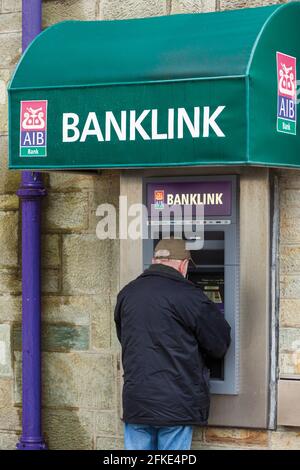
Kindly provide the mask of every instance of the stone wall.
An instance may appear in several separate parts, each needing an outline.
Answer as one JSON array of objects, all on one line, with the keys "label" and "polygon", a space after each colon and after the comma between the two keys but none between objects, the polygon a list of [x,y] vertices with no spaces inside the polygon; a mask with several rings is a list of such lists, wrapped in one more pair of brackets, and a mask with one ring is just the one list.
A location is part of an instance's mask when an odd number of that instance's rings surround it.
[{"label": "stone wall", "polygon": [[283,171],[281,174],[280,184],[281,194],[281,224],[280,233],[281,237],[280,252],[280,273],[281,289],[280,312],[280,373],[290,375],[300,375],[300,229],[300,177],[299,172],[291,171]]},{"label": "stone wall", "polygon": [[[100,202],[112,202],[117,205],[119,190],[119,175],[114,173],[103,172],[97,175],[55,174],[44,175],[49,194],[43,204],[43,400],[44,432],[51,449],[105,449],[122,448],[122,427],[119,417],[120,389],[119,378],[119,349],[114,330],[112,311],[118,286],[118,242],[98,241],[95,235],[96,220],[95,209]],[[20,218],[18,199],[15,194],[19,183],[19,173],[7,171],[7,109],[6,86],[21,52],[21,0],[0,0],[0,245],[0,449],[14,448],[21,429],[21,347]],[[279,172],[281,201],[280,261],[281,271],[280,339],[280,373],[300,374],[300,362],[295,355],[295,342],[300,336],[300,225],[296,215],[300,213],[300,177],[293,171]],[[117,19],[187,12],[201,12],[271,4],[276,2],[264,0],[243,1],[234,0],[43,0],[43,27],[66,19]],[[243,429],[199,428],[195,431],[194,448],[279,448],[300,449],[300,429],[281,428],[275,432]]]}]

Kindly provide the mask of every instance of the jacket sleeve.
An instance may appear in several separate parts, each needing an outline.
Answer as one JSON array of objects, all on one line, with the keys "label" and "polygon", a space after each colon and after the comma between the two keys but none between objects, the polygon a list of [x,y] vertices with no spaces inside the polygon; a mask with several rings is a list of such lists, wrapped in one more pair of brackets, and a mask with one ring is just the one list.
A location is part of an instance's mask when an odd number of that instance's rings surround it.
[{"label": "jacket sleeve", "polygon": [[209,356],[213,358],[222,358],[225,354],[230,344],[231,340],[230,334],[231,328],[227,321],[214,303],[207,298],[203,298],[199,292],[195,292],[188,300],[185,310],[187,324],[193,331],[198,341],[200,349]]},{"label": "jacket sleeve", "polygon": [[122,301],[120,293],[119,293],[117,297],[117,300],[114,312],[114,319],[116,327],[116,331],[119,342],[121,343],[121,305]]}]

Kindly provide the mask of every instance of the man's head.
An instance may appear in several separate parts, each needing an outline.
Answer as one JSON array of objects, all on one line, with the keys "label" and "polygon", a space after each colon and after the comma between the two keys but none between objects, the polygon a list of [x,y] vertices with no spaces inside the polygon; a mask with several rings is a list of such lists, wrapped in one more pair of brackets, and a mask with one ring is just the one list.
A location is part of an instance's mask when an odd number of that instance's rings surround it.
[{"label": "man's head", "polygon": [[155,248],[154,256],[152,262],[154,264],[161,264],[172,267],[181,273],[185,277],[187,273],[188,265],[190,258],[190,251],[186,249],[184,240],[176,239],[164,239],[159,241]]}]

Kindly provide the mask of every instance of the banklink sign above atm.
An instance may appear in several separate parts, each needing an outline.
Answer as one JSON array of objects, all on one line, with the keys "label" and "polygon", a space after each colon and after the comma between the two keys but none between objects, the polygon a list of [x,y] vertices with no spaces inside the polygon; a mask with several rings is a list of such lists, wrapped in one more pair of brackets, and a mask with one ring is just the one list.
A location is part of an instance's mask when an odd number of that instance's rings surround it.
[{"label": "banklink sign above atm", "polygon": [[48,28],[37,37],[23,55],[9,86],[9,167],[16,169],[78,169],[136,167],[161,167],[207,165],[235,165],[300,166],[300,133],[297,107],[297,81],[300,56],[299,26],[300,22],[300,3],[292,2],[284,5],[205,14],[180,15],[134,20],[81,22],[67,21]]}]

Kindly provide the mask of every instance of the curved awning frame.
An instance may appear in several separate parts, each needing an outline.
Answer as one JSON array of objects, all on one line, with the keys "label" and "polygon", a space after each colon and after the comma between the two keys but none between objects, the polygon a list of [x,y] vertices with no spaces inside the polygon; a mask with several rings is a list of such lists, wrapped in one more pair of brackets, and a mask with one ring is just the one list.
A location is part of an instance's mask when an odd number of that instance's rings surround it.
[{"label": "curved awning frame", "polygon": [[300,7],[298,1],[282,5],[205,14],[180,15],[133,20],[88,22],[70,21],[59,23],[42,32],[29,47],[19,63],[9,86],[9,167],[16,169],[72,169],[192,166],[211,165],[257,165],[287,167],[300,167],[300,147],[295,86],[300,53],[298,34]]}]

